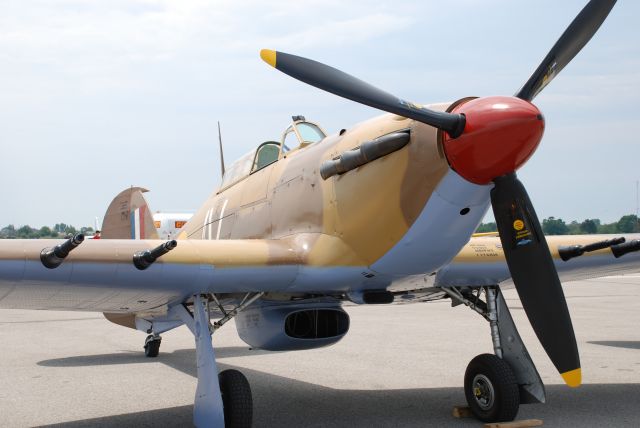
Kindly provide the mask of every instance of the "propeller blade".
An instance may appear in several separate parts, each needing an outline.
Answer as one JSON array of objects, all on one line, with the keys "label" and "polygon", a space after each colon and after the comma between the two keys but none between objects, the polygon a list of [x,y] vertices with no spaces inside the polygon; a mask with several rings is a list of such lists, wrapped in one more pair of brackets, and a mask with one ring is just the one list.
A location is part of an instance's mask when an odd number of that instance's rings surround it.
[{"label": "propeller blade", "polygon": [[495,186],[491,193],[492,206],[507,263],[516,289],[520,297],[523,307],[540,342],[555,366],[569,386],[576,387],[581,384],[581,371],[577,345],[569,313],[563,291],[549,249],[533,207],[524,187],[514,173],[494,179]]},{"label": "propeller blade", "polygon": [[261,58],[270,65],[280,71],[294,78],[310,85],[350,100],[421,122],[445,131],[454,139],[464,131],[465,119],[463,115],[430,110],[416,104],[398,98],[348,74],[327,65],[305,58],[272,50],[262,49]]},{"label": "propeller blade", "polygon": [[591,0],[576,17],[555,44],[541,63],[525,84],[514,96],[529,101],[533,100],[537,95],[576,55],[587,43],[597,31],[606,18],[617,0]]}]

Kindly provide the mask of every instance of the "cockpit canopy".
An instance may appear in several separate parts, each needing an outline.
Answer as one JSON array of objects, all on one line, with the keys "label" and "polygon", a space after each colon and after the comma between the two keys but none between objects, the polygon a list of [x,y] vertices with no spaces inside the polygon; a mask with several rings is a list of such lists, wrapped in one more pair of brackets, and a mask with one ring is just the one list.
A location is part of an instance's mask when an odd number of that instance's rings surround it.
[{"label": "cockpit canopy", "polygon": [[285,131],[281,139],[282,147],[284,152],[290,151],[292,149],[306,147],[307,145],[315,143],[325,138],[326,135],[319,126],[311,122],[305,120],[304,116],[293,116],[293,122]]},{"label": "cockpit canopy", "polygon": [[326,137],[325,133],[317,124],[307,121],[304,116],[292,116],[293,123],[286,129],[281,138],[280,142],[272,141],[268,141],[261,144],[255,149],[244,155],[231,164],[226,170],[221,185],[221,189],[225,188],[237,182],[251,174],[275,162],[282,157],[288,152],[298,150],[320,141]]}]

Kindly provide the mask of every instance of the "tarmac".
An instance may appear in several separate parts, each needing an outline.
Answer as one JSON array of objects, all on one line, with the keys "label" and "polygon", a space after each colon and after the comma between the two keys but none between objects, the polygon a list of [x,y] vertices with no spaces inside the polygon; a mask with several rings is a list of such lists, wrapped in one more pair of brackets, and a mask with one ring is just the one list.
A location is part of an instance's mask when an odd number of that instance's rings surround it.
[{"label": "tarmac", "polygon": [[[236,367],[246,375],[253,389],[254,427],[482,427],[475,419],[454,419],[451,415],[453,405],[464,405],[463,378],[467,363],[477,354],[492,352],[488,322],[464,306],[452,308],[448,301],[404,305],[356,306],[347,308],[351,318],[351,330],[341,342],[329,348],[292,352],[269,352],[252,350],[238,338],[232,321],[213,335],[220,370]],[[196,366],[193,337],[184,326],[164,334],[159,358],[145,358],[142,347],[145,334],[109,323],[98,313],[0,310],[0,427],[24,427],[28,426],[99,427],[190,426],[196,382]],[[521,406],[518,419],[538,418],[548,427],[640,426],[640,275],[589,280],[564,284],[580,350],[584,385],[576,390],[565,386],[533,334],[513,289],[505,293],[514,319],[547,388],[547,404]]]}]

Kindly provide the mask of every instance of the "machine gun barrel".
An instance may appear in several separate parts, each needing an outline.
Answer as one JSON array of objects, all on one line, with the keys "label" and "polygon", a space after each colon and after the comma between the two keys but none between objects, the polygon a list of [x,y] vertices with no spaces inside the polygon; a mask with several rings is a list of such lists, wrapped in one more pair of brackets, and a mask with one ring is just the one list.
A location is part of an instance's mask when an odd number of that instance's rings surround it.
[{"label": "machine gun barrel", "polygon": [[599,241],[591,244],[583,245],[576,245],[558,248],[559,254],[562,260],[566,262],[572,258],[581,256],[586,252],[590,252],[606,248],[612,247],[625,242],[625,237],[620,237],[607,240]]},{"label": "machine gun barrel", "polygon": [[133,263],[137,269],[141,270],[145,270],[159,258],[167,253],[177,247],[177,240],[171,240],[162,244],[151,250],[147,250],[138,252],[134,254],[133,259]]},{"label": "machine gun barrel", "polygon": [[613,255],[617,258],[621,257],[626,254],[632,252],[640,250],[640,240],[636,239],[622,244],[612,246],[611,248]]},{"label": "machine gun barrel", "polygon": [[620,238],[615,238],[586,245],[583,247],[585,252],[589,252],[606,248],[616,245],[624,243],[626,241],[624,237],[618,237]]},{"label": "machine gun barrel", "polygon": [[57,268],[69,254],[73,250],[79,246],[83,242],[85,238],[83,234],[76,234],[76,235],[68,239],[64,242],[52,248],[44,248],[41,252],[40,258],[43,265],[48,268],[51,269]]}]

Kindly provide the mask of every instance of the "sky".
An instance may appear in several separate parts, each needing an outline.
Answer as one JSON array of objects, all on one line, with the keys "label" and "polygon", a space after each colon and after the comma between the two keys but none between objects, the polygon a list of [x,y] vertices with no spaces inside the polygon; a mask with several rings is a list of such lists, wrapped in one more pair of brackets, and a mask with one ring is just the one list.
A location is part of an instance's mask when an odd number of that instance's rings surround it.
[{"label": "sky", "polygon": [[[453,101],[468,96],[512,95],[521,87],[586,1],[509,1],[505,0],[397,1],[312,0],[308,1],[69,0],[0,1],[0,228],[7,224],[39,226],[63,222],[77,226],[92,225],[117,193],[131,185],[147,187],[150,207],[155,211],[196,210],[220,182],[216,122],[221,122],[227,164],[267,140],[278,140],[294,114],[303,114],[331,133],[382,113],[302,84],[261,62],[259,49],[269,48],[311,58],[343,70],[399,97],[422,103]],[[596,217],[607,223],[636,210],[636,183],[640,178],[640,145],[637,100],[640,96],[640,35],[637,24],[640,2],[620,0],[594,38],[534,101],[546,117],[545,137],[534,156],[519,172],[540,217],[555,216],[570,221]]]}]

